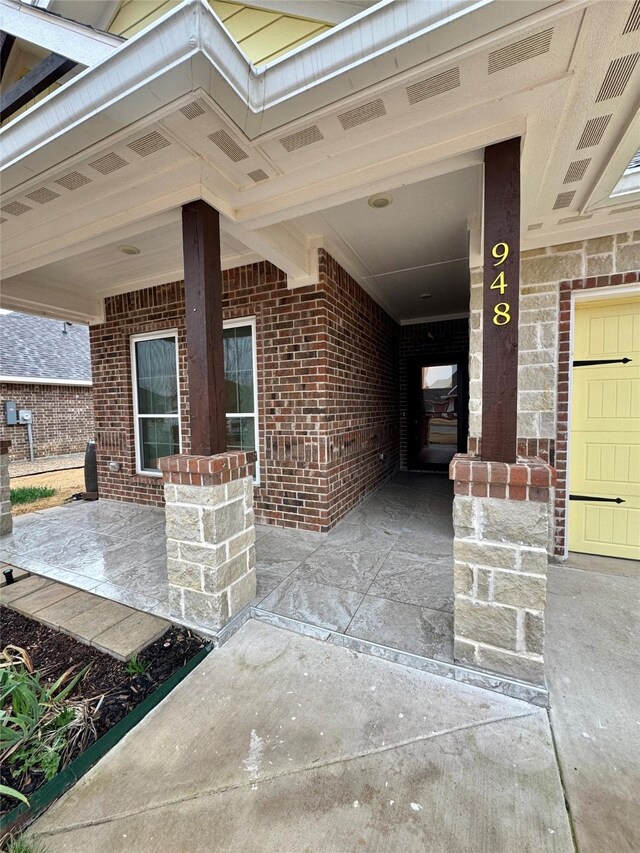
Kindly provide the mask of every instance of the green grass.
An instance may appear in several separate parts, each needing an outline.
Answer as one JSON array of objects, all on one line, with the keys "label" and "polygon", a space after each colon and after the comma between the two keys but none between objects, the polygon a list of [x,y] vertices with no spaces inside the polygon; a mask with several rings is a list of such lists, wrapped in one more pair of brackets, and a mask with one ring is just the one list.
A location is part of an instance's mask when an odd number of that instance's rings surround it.
[{"label": "green grass", "polygon": [[24,835],[20,835],[7,841],[2,849],[3,853],[46,853],[46,848],[40,840],[35,839],[31,839]]},{"label": "green grass", "polygon": [[11,489],[10,494],[12,504],[14,505],[31,503],[40,499],[51,497],[57,494],[57,489],[45,486],[30,486],[26,487],[19,487]]}]

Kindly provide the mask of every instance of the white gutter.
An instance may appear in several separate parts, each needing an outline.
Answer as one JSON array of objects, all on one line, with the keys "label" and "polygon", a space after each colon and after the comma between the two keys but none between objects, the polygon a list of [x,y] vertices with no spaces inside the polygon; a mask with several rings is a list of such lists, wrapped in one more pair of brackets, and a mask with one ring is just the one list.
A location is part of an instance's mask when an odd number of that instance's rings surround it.
[{"label": "white gutter", "polygon": [[68,58],[82,65],[91,66],[111,55],[124,41],[121,37],[97,31],[80,23],[49,13],[45,10],[14,0],[0,0],[1,29],[5,32]]},{"label": "white gutter", "polygon": [[0,383],[22,384],[43,385],[77,386],[90,387],[93,385],[92,380],[77,380],[58,378],[7,376],[0,375]]}]

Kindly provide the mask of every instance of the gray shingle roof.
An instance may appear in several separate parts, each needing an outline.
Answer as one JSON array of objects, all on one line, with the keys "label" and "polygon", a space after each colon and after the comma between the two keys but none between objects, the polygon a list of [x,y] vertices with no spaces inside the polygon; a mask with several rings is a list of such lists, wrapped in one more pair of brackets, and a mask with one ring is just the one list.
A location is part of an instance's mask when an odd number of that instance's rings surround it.
[{"label": "gray shingle roof", "polygon": [[[80,324],[65,324],[58,320],[13,312],[0,315],[0,375],[30,378],[91,381],[91,371],[88,327]],[[62,334],[65,327],[67,334]]]}]

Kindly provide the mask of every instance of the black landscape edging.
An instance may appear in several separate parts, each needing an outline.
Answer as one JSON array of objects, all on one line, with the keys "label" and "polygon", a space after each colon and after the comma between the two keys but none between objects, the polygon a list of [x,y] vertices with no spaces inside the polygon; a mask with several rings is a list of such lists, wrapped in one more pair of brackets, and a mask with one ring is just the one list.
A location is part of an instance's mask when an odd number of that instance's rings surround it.
[{"label": "black landscape edging", "polygon": [[31,795],[29,806],[21,803],[1,819],[2,833],[8,833],[35,819],[42,811],[71,787],[99,760],[105,755],[176,687],[215,647],[210,642],[174,673],[153,692],[54,777]]}]

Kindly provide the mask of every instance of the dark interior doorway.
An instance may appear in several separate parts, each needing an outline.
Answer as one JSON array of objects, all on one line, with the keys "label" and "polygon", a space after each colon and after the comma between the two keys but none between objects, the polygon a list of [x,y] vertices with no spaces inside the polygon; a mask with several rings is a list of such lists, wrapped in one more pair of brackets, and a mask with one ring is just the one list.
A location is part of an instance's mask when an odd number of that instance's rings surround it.
[{"label": "dark interior doorway", "polygon": [[458,354],[444,354],[438,356],[430,355],[426,357],[412,359],[408,366],[408,428],[407,432],[408,468],[412,470],[427,470],[438,471],[447,470],[454,453],[466,451],[468,412],[468,378],[467,361]]}]

